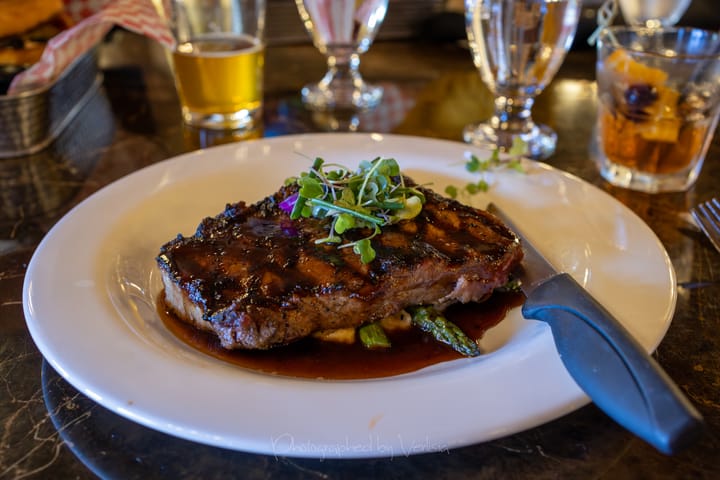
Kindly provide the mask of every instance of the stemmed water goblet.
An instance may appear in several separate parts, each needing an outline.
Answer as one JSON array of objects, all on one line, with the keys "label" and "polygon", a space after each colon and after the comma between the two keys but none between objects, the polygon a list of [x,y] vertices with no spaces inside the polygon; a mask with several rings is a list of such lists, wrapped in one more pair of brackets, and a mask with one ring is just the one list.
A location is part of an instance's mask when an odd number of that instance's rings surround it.
[{"label": "stemmed water goblet", "polygon": [[307,85],[302,89],[303,103],[312,110],[361,110],[373,108],[380,103],[383,92],[382,87],[371,85],[364,81],[359,71],[360,56],[369,49],[384,18],[388,7],[388,0],[296,0],[296,5],[305,27],[312,37],[314,45],[327,58],[327,72],[318,83]]},{"label": "stemmed water goblet", "polygon": [[572,43],[577,27],[580,10],[580,0],[466,0],[465,5],[466,28],[473,59],[483,81],[494,95],[494,113],[489,120],[465,127],[463,137],[466,142],[502,151],[517,150],[520,145],[525,156],[536,159],[546,158],[554,152],[558,135],[549,127],[534,123],[530,112],[535,99],[553,78],[563,61]]},{"label": "stemmed water goblet", "polygon": [[618,2],[624,19],[629,24],[633,26],[643,26],[649,28],[669,27],[675,25],[680,19],[691,3],[691,0],[611,0]]}]

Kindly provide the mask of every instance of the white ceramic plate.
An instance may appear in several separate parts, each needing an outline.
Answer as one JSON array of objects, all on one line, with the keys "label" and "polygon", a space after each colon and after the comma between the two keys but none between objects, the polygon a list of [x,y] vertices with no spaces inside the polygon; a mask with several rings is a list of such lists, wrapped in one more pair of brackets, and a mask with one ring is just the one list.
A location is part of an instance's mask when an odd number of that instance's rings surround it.
[{"label": "white ceramic plate", "polygon": [[[523,320],[517,308],[486,336],[482,357],[452,361],[398,377],[357,381],[319,381],[270,376],[229,365],[188,348],[165,329],[154,308],[161,287],[154,259],[160,245],[181,232],[190,235],[203,217],[219,213],[228,201],[257,201],[278,188],[287,177],[306,169],[314,156],[349,165],[378,156],[395,156],[404,171],[422,183],[431,182],[436,190],[478,179],[462,167],[469,151],[484,157],[487,153],[461,143],[392,135],[318,134],[275,138],[228,145],[180,156],[133,173],[89,197],[59,222],[40,244],[29,266],[24,288],[24,304],[28,327],[39,349],[57,371],[84,394],[121,415],[152,428],[184,438],[221,447],[268,454],[315,457],[349,457],[394,456],[446,450],[511,434],[552,420],[589,402],[562,366],[546,324]],[[669,326],[676,300],[674,272],[664,249],[652,231],[628,209],[597,188],[543,164],[527,162],[527,174],[504,170],[493,175],[491,190],[470,200],[480,206],[494,200],[515,219],[556,267],[569,272],[624,324],[650,352],[657,346]]]}]

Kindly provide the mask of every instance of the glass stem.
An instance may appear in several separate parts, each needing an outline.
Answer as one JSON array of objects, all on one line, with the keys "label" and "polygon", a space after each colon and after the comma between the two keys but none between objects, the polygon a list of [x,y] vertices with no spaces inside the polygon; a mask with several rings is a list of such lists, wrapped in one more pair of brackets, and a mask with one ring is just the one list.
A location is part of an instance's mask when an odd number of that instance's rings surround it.
[{"label": "glass stem", "polygon": [[359,71],[360,57],[351,46],[341,45],[329,49],[325,53],[327,57],[327,71],[319,83],[310,85],[303,88],[303,102],[311,108],[318,111],[327,110],[363,110],[373,108],[380,103],[382,96],[382,87],[369,85],[364,81]]},{"label": "glass stem", "polygon": [[495,107],[494,114],[491,120],[491,126],[499,132],[497,133],[506,132],[509,134],[530,134],[536,128],[531,116],[531,111],[534,101],[534,97],[511,97],[503,95],[498,95],[495,99]]},{"label": "glass stem", "polygon": [[346,92],[350,95],[353,90],[360,88],[362,80],[359,74],[359,57],[356,53],[349,55],[328,55],[327,62],[328,70],[321,82],[324,86],[339,92]]}]

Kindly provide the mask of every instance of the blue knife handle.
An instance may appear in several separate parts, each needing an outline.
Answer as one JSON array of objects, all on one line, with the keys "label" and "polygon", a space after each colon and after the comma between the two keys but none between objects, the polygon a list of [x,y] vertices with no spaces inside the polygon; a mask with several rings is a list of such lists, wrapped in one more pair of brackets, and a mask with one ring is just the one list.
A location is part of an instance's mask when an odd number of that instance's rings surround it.
[{"label": "blue knife handle", "polygon": [[633,339],[623,326],[567,273],[552,277],[533,290],[522,309],[525,318],[544,321],[551,327],[556,347],[568,372],[597,406],[617,422],[664,453],[671,454],[684,447],[696,437],[703,427],[703,418],[676,385],[638,342]]}]

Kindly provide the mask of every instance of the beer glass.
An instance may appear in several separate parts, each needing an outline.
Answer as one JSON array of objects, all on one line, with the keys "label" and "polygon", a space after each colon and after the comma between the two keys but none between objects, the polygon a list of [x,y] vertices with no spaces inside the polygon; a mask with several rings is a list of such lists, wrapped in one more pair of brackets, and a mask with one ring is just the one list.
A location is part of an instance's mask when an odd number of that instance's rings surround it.
[{"label": "beer glass", "polygon": [[172,52],[172,63],[184,121],[194,127],[217,129],[251,130],[258,128],[262,118],[264,47],[263,35],[265,15],[265,0],[167,0],[165,4],[166,14],[177,45]]}]

